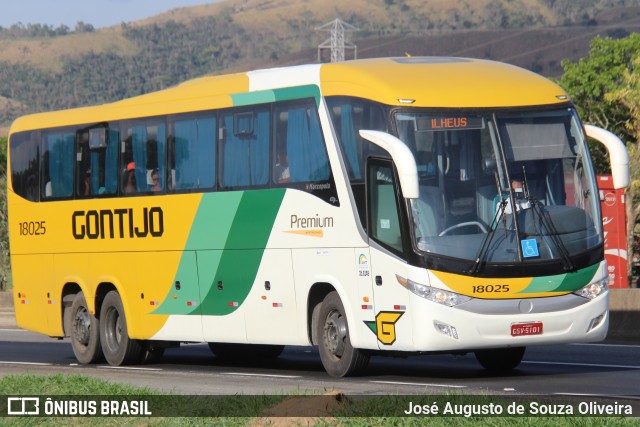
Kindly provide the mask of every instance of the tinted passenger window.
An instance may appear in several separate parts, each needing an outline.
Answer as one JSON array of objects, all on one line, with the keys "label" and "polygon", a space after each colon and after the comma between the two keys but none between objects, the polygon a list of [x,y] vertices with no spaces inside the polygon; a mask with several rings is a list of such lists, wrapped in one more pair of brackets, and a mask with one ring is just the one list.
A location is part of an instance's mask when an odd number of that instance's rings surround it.
[{"label": "tinted passenger window", "polygon": [[132,194],[151,191],[160,192],[165,188],[165,154],[166,132],[164,123],[140,123],[127,128],[125,132],[124,150],[121,160],[121,191],[125,194]]},{"label": "tinted passenger window", "polygon": [[276,117],[276,132],[275,163],[273,180],[277,183],[294,182],[324,181],[330,179],[330,170],[324,141],[315,105],[313,106],[294,106],[277,110]]},{"label": "tinted passenger window", "polygon": [[79,197],[85,197],[114,194],[117,192],[117,165],[118,131],[103,127],[81,130],[77,133],[76,174],[76,190]]},{"label": "tinted passenger window", "polygon": [[226,187],[235,187],[259,185],[267,185],[269,177],[270,114],[268,110],[258,110],[230,113],[223,116],[221,120],[222,132],[222,185]]},{"label": "tinted passenger window", "polygon": [[170,140],[170,159],[171,165],[169,179],[171,189],[179,190],[194,189],[205,189],[214,187],[216,183],[216,117],[201,117],[185,120],[179,120],[175,122],[173,136]]},{"label": "tinted passenger window", "polygon": [[388,121],[386,113],[380,105],[361,99],[346,97],[332,97],[327,100],[333,123],[346,164],[349,177],[352,182],[364,179],[364,164],[368,156],[372,155],[385,156],[386,154],[378,147],[362,139],[358,132],[363,129],[388,132]]},{"label": "tinted passenger window", "polygon": [[43,198],[66,198],[73,195],[74,169],[74,158],[75,136],[75,132],[62,132],[58,133],[50,133],[43,136],[41,151],[42,178],[41,182],[44,190]]},{"label": "tinted passenger window", "polygon": [[37,201],[39,192],[38,167],[38,144],[39,138],[35,132],[27,132],[13,135],[10,141],[10,155],[12,184],[14,192],[24,198],[31,201]]}]

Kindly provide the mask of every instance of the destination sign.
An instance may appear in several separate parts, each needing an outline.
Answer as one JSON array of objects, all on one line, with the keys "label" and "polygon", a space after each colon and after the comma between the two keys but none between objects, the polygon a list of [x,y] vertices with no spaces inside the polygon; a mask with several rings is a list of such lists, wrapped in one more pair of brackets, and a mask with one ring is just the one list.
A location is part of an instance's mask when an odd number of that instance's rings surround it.
[{"label": "destination sign", "polygon": [[417,128],[422,131],[460,130],[483,129],[484,127],[484,122],[482,117],[466,116],[443,116],[439,117],[422,117],[418,119],[419,123]]}]

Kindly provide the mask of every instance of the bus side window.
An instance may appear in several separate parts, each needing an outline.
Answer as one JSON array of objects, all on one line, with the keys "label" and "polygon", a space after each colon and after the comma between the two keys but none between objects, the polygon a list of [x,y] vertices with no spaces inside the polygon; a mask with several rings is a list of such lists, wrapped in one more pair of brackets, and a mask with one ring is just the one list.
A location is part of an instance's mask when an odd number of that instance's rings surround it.
[{"label": "bus side window", "polygon": [[14,192],[28,200],[33,201],[37,201],[39,196],[38,167],[38,139],[37,132],[26,132],[12,135],[9,142],[10,147],[12,183]]},{"label": "bus side window", "polygon": [[270,112],[266,110],[256,109],[249,111],[242,111],[225,114],[221,119],[221,127],[220,134],[222,153],[222,186],[229,187],[259,186],[268,184],[269,176],[270,117]]},{"label": "bus side window", "polygon": [[212,188],[216,185],[216,116],[212,117],[200,117],[174,121],[173,134],[169,139],[170,172],[168,176],[171,190],[203,189]]},{"label": "bus side window", "polygon": [[101,126],[77,132],[76,165],[76,189],[78,197],[87,197],[114,194],[117,190],[117,161],[118,131]]},{"label": "bus side window", "polygon": [[[123,142],[123,150],[121,158],[121,188],[123,193],[159,192],[164,190],[166,180],[165,175],[166,137],[165,124],[156,122],[147,122],[143,123],[137,123],[127,129],[125,138]],[[153,171],[157,171],[158,183],[153,182]]]},{"label": "bus side window", "polygon": [[273,170],[274,174],[273,178],[275,183],[323,181],[330,179],[330,171],[327,153],[316,109],[310,105],[294,106],[281,110],[277,113],[275,153],[274,159],[275,163]]},{"label": "bus side window", "polygon": [[44,190],[43,194],[45,198],[67,198],[73,196],[74,180],[74,160],[75,134],[72,132],[63,132],[44,135],[41,148],[41,182]]}]

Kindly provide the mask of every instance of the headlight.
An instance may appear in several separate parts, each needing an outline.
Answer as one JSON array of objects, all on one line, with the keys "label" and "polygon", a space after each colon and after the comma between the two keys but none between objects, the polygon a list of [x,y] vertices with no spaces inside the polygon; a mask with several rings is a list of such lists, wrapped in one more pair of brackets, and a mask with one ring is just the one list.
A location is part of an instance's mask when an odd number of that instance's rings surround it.
[{"label": "headlight", "polygon": [[574,292],[574,294],[581,296],[588,299],[593,299],[603,294],[609,290],[608,286],[609,278],[605,277],[599,281],[591,283],[584,287]]},{"label": "headlight", "polygon": [[471,297],[466,296],[453,292],[440,289],[434,289],[430,295],[427,299],[431,300],[438,303],[452,307],[463,303],[471,300]]},{"label": "headlight", "polygon": [[398,282],[415,294],[422,298],[448,306],[454,306],[471,300],[472,298],[453,292],[431,287],[432,286],[418,283],[400,276],[396,275]]}]

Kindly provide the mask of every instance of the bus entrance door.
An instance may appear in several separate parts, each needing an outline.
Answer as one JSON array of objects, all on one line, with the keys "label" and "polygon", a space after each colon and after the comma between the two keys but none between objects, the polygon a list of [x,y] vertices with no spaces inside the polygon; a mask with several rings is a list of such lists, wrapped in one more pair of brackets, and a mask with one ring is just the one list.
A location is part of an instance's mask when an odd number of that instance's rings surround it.
[{"label": "bus entrance door", "polygon": [[404,238],[400,218],[398,199],[399,187],[396,182],[392,163],[388,160],[378,159],[369,159],[367,169],[367,201],[369,209],[369,232],[371,244],[371,272],[374,283],[374,297],[375,317],[368,325],[377,337],[379,349],[411,349],[412,333],[411,322],[405,317],[409,300],[408,289],[400,282],[407,277],[407,264],[399,257],[404,251]]},{"label": "bus entrance door", "polygon": [[384,251],[371,247],[371,267],[374,283],[375,316],[368,325],[377,338],[380,350],[397,350],[410,349],[412,345],[412,326],[407,314],[407,309],[409,305],[409,292],[401,282],[407,277],[407,265],[399,259],[389,257]]}]

